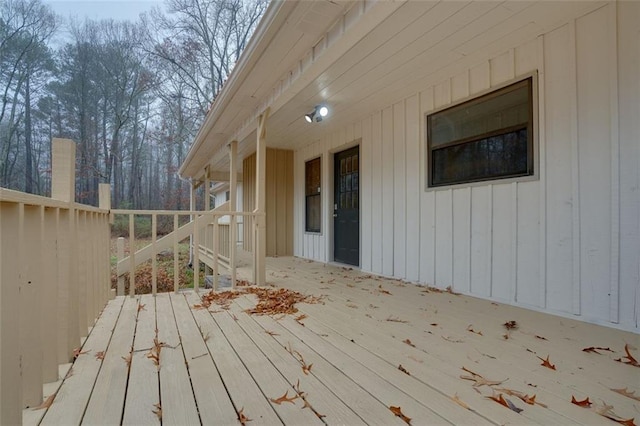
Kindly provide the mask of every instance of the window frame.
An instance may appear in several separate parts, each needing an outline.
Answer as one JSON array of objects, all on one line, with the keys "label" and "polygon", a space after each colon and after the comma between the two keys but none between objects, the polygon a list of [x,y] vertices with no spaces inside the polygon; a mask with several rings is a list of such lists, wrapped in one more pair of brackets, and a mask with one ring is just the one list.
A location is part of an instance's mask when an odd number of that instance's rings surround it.
[{"label": "window frame", "polygon": [[[318,156],[305,161],[304,197],[305,201],[305,218],[304,223],[305,229],[305,233],[317,234],[321,234],[322,230],[322,156]],[[318,162],[318,192],[311,193],[307,193],[307,182],[308,180],[307,175],[309,171],[309,165],[314,162]],[[310,228],[309,219],[308,203],[310,198],[318,198],[319,207],[319,222],[317,228],[311,226]]]},{"label": "window frame", "polygon": [[[538,154],[538,113],[539,109],[538,88],[538,79],[537,70],[517,77],[502,84],[495,86],[456,102],[428,112],[424,114],[425,132],[425,190],[429,191],[447,188],[486,185],[494,183],[508,183],[516,181],[529,181],[539,179],[538,174],[539,163]],[[508,92],[510,87],[529,81],[529,117],[527,123],[527,172],[507,175],[492,175],[483,177],[436,184],[433,183],[433,152],[439,149],[471,143],[508,133],[517,129],[522,129],[521,125],[510,126],[499,129],[449,142],[439,145],[435,148],[431,146],[431,138],[430,117],[466,105],[472,105],[486,101]]]}]

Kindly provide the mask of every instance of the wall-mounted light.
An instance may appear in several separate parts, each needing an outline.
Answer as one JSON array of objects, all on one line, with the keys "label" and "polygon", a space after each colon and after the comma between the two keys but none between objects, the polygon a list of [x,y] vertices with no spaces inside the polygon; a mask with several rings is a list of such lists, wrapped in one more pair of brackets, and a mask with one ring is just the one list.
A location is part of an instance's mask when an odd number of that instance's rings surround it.
[{"label": "wall-mounted light", "polygon": [[322,121],[323,118],[327,116],[329,112],[328,108],[324,105],[317,105],[312,112],[309,113],[304,116],[305,120],[310,123],[314,121],[318,122]]}]

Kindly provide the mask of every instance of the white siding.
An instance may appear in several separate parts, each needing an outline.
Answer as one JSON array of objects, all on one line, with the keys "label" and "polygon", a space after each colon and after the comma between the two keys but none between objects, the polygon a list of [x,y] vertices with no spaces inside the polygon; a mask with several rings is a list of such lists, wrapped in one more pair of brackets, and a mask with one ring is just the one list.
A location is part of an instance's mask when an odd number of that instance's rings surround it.
[{"label": "white siding", "polygon": [[[637,331],[640,314],[640,142],[640,27],[640,2],[611,3],[534,39],[479,62],[475,67],[459,70],[450,78],[370,115],[349,128],[337,130],[329,137],[306,146],[296,153],[296,255],[323,261],[332,260],[330,231],[332,155],[361,137],[361,268],[365,271],[441,287],[451,286],[457,291],[566,315],[579,315],[587,321],[614,324]],[[539,123],[538,176],[534,181],[497,182],[433,190],[425,190],[425,114],[509,81],[518,76],[538,71]],[[322,154],[325,213],[322,235],[306,235],[303,230],[304,207],[303,200],[304,161]]]}]

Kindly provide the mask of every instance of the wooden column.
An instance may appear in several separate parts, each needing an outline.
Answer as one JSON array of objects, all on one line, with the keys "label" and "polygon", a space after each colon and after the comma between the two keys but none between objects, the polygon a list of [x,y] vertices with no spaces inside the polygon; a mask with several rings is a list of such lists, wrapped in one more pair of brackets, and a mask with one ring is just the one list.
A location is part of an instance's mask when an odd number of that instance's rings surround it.
[{"label": "wooden column", "polygon": [[266,219],[265,215],[266,209],[266,123],[270,112],[268,107],[263,114],[259,116],[258,120],[256,150],[256,207],[254,211],[257,215],[254,221],[254,270],[253,272],[255,285],[266,285]]},{"label": "wooden column", "polygon": [[[230,211],[235,213],[238,209],[237,204],[237,141],[233,140],[229,145],[230,165],[230,196],[229,200],[230,204]],[[236,264],[237,238],[237,216],[231,214],[230,221],[230,244],[229,253],[230,260],[229,262],[232,288],[235,288],[236,284]]]},{"label": "wooden column", "polygon": [[[207,211],[211,210],[211,189],[210,170],[210,166],[205,166],[204,194],[204,206],[203,210]],[[199,242],[206,247],[209,247],[208,242],[210,238],[213,238],[214,234],[209,225],[209,219],[207,216],[206,224],[203,230],[203,234],[204,238]],[[210,272],[209,268],[205,262],[204,267],[204,272],[205,278]],[[214,258],[214,263],[218,260]]]},{"label": "wooden column", "polygon": [[[100,252],[101,257],[104,258],[104,268],[101,268],[101,274],[100,278],[102,291],[101,296],[100,307],[101,309],[106,301],[112,298],[110,266],[110,248],[111,230],[110,225],[112,222],[112,214],[109,212],[109,219],[103,222],[103,218],[98,218],[100,228],[104,227],[105,236],[106,241],[99,240],[102,245]],[[99,186],[99,208],[104,210],[111,211],[111,196],[110,192],[111,188],[109,184],[105,183],[101,183]]]},{"label": "wooden column", "polygon": [[[190,188],[190,208],[191,212],[196,210],[196,191],[197,187],[196,182],[192,180]],[[193,238],[196,231],[195,227],[194,230],[190,236],[189,253],[189,262],[193,267],[194,243]],[[191,214],[190,218],[193,223],[195,220],[195,216]]]}]

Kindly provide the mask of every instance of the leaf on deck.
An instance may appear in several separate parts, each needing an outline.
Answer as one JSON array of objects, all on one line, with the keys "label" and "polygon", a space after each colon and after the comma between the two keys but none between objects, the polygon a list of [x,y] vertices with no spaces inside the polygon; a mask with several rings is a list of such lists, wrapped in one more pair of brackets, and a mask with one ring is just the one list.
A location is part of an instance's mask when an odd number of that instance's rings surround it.
[{"label": "leaf on deck", "polygon": [[592,404],[588,397],[585,399],[581,401],[577,400],[572,394],[571,404],[572,403],[581,407],[587,408],[591,406]]},{"label": "leaf on deck", "polygon": [[608,347],[598,347],[590,346],[592,347],[583,348],[582,350],[583,352],[599,354],[601,355],[601,353],[597,351],[602,351],[615,352]]},{"label": "leaf on deck", "polygon": [[626,397],[633,399],[637,401],[640,401],[640,396],[636,396],[634,391],[629,391],[626,387],[622,389],[611,389],[612,391],[620,394]]},{"label": "leaf on deck", "polygon": [[138,314],[141,310],[146,310],[145,307],[147,305],[143,304],[140,304],[139,302],[137,309]]},{"label": "leaf on deck", "polygon": [[381,284],[380,284],[377,291],[382,294],[391,295],[393,294],[389,292],[389,291],[383,288]]},{"label": "leaf on deck", "polygon": [[604,401],[602,406],[596,406],[595,409],[596,413],[613,421],[626,426],[636,426],[634,422],[634,418],[624,419],[617,415],[613,410],[613,405],[607,405]]},{"label": "leaf on deck", "polygon": [[410,376],[411,374],[400,364],[398,367],[399,370],[406,374]]},{"label": "leaf on deck", "polygon": [[460,378],[466,380],[474,381],[473,387],[489,386],[493,386],[502,384],[506,380],[497,381],[489,380],[478,374],[462,366],[462,370],[472,375],[469,376],[467,375],[461,375]]},{"label": "leaf on deck", "polygon": [[405,423],[410,425],[412,419],[406,416],[402,411],[400,406],[390,406],[389,409],[393,412],[395,416],[400,417]]},{"label": "leaf on deck", "polygon": [[538,405],[547,408],[547,405],[536,401],[536,395],[528,396],[530,395],[512,389],[504,388],[497,388],[496,391],[502,392],[508,395],[516,397],[520,399],[524,402],[530,405]]},{"label": "leaf on deck", "polygon": [[271,336],[279,336],[279,334],[273,331],[269,330],[265,330],[265,333]]},{"label": "leaf on deck", "polygon": [[33,411],[50,408],[54,400],[57,395],[57,391],[52,394],[45,400],[44,400],[42,404],[36,407],[32,408]]},{"label": "leaf on deck", "polygon": [[288,391],[286,391],[285,394],[278,398],[270,398],[270,401],[278,405],[280,405],[285,402],[287,402],[291,403],[295,405],[295,400],[299,398],[298,394],[292,397],[288,397]]},{"label": "leaf on deck", "polygon": [[630,352],[631,348],[629,344],[625,344],[625,348],[626,356],[625,356],[621,358],[615,359],[615,361],[619,362],[636,367],[640,367],[640,363],[632,356]]},{"label": "leaf on deck", "polygon": [[547,368],[554,370],[556,370],[556,369],[555,365],[551,364],[549,360],[549,354],[546,359],[544,359],[538,356],[536,357],[543,361],[541,365]]},{"label": "leaf on deck", "polygon": [[242,407],[238,412],[238,419],[243,426],[247,424],[246,423],[251,421],[253,420],[249,418],[243,413],[244,407]]},{"label": "leaf on deck", "polygon": [[548,339],[544,337],[539,335],[535,335],[535,338],[542,340],[548,340]]},{"label": "leaf on deck", "polygon": [[386,321],[391,322],[404,323],[408,323],[408,321],[407,320],[403,320],[397,317],[389,316],[386,320]]},{"label": "leaf on deck", "polygon": [[469,324],[468,328],[467,326],[467,331],[478,335],[483,336],[483,333],[480,331],[478,331],[474,330],[472,324]]},{"label": "leaf on deck", "polygon": [[502,394],[501,393],[496,396],[494,395],[485,397],[488,398],[508,408],[517,413],[519,413],[523,411],[524,410],[516,406],[509,400],[504,398]]},{"label": "leaf on deck", "polygon": [[311,370],[313,363],[312,363],[308,365],[304,364],[302,366],[302,370],[305,375],[308,375]]},{"label": "leaf on deck", "polygon": [[519,328],[519,327],[518,323],[514,320],[512,320],[504,323],[503,326],[508,330],[515,330]]},{"label": "leaf on deck", "polygon": [[158,417],[158,420],[162,421],[162,411],[161,404],[159,403],[155,404],[154,405],[155,409],[151,411]]},{"label": "leaf on deck", "polygon": [[457,393],[452,396],[451,398],[452,400],[459,405],[468,410],[471,410],[471,408],[458,397]]},{"label": "leaf on deck", "polygon": [[73,350],[73,355],[74,359],[77,359],[80,355],[87,354],[89,351],[90,350],[82,351],[81,348],[76,348],[74,349]]},{"label": "leaf on deck", "polygon": [[95,358],[99,360],[103,360],[105,356],[105,352],[104,351],[103,351],[96,352],[95,357]]},{"label": "leaf on deck", "polygon": [[132,358],[133,354],[132,352],[128,352],[130,353],[126,356],[122,356],[122,358],[125,362],[128,368],[132,367],[131,366]]},{"label": "leaf on deck", "polygon": [[415,348],[416,347],[415,344],[413,344],[411,340],[407,338],[408,339],[403,340],[403,344],[404,343],[410,346]]}]

